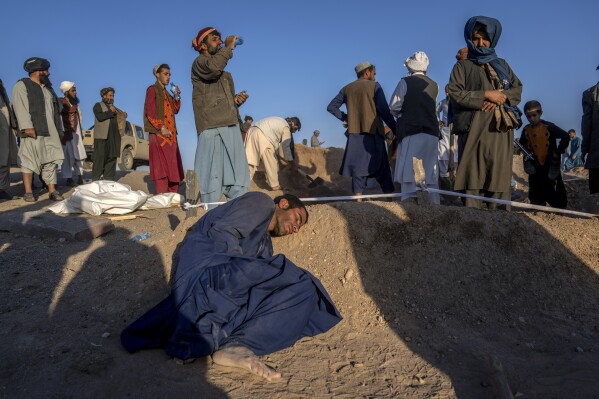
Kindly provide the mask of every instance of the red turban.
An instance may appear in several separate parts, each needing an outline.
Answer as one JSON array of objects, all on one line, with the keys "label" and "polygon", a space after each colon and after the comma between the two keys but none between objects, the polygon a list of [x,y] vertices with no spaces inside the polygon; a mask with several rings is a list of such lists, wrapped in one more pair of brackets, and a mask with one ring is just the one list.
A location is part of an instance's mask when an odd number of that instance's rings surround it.
[{"label": "red turban", "polygon": [[199,31],[196,37],[192,41],[192,46],[196,51],[200,51],[201,46],[202,42],[205,38],[207,35],[216,30],[215,28],[211,27],[205,27]]}]

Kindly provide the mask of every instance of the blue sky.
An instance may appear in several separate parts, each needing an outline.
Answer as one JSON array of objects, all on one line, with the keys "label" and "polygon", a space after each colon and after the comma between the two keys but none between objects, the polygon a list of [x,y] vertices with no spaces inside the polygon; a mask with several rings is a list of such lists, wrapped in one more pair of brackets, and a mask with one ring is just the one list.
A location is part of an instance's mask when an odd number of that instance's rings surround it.
[{"label": "blue sky", "polygon": [[57,89],[62,80],[72,80],[77,86],[86,128],[93,124],[92,106],[100,99],[99,89],[108,85],[116,88],[115,105],[128,112],[130,121],[141,124],[145,89],[154,82],[152,67],[159,63],[170,63],[173,81],[182,88],[183,107],[177,118],[181,151],[185,167],[191,169],[197,140],[191,103],[190,67],[197,54],[191,47],[191,40],[203,26],[215,26],[224,36],[234,34],[244,37],[245,43],[236,49],[228,67],[234,78],[237,91],[246,90],[251,97],[240,110],[241,115],[250,114],[256,120],[268,116],[299,116],[303,129],[295,136],[297,142],[310,137],[314,129],[319,129],[326,145],[344,147],[345,141],[341,124],[325,110],[328,103],[344,85],[355,79],[353,66],[365,60],[377,65],[377,77],[388,98],[406,71],[402,61],[416,50],[426,51],[430,59],[429,75],[442,88],[447,82],[457,50],[464,46],[463,27],[469,16],[484,15],[498,18],[503,24],[503,33],[496,49],[499,56],[507,60],[524,85],[523,102],[535,98],[543,104],[545,117],[565,129],[580,129],[582,91],[599,81],[599,46],[596,42],[599,32],[599,1],[506,1],[498,2],[450,1],[409,2],[399,1],[237,1],[219,2],[106,0],[102,2],[81,0],[64,0],[59,2],[11,0],[1,8],[3,33],[0,37],[0,76],[10,92],[15,82],[25,75],[23,61],[34,55],[51,60],[51,79]]}]

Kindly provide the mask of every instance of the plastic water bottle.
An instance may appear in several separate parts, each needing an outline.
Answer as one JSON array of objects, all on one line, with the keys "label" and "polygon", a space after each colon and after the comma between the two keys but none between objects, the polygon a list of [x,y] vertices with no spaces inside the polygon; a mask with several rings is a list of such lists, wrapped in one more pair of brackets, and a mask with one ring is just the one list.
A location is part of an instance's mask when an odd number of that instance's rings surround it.
[{"label": "plastic water bottle", "polygon": [[235,42],[235,45],[238,46],[243,44],[244,43],[244,39],[242,37],[238,37]]},{"label": "plastic water bottle", "polygon": [[132,243],[133,242],[137,242],[145,240],[151,237],[153,233],[149,232],[144,232],[131,238]]},{"label": "plastic water bottle", "polygon": [[178,93],[178,86],[171,82],[170,85],[170,90],[175,99],[178,100],[180,96],[180,93]]}]

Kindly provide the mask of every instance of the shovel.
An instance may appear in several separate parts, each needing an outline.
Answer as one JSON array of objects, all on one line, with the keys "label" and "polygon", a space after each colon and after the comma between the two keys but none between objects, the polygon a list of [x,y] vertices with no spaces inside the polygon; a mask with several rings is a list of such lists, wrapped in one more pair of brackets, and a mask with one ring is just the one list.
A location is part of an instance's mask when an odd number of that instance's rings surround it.
[{"label": "shovel", "polygon": [[306,173],[300,169],[297,169],[299,173],[305,177],[310,183],[308,184],[308,188],[313,188],[318,186],[323,185],[324,181],[323,179],[319,177],[313,178]]}]

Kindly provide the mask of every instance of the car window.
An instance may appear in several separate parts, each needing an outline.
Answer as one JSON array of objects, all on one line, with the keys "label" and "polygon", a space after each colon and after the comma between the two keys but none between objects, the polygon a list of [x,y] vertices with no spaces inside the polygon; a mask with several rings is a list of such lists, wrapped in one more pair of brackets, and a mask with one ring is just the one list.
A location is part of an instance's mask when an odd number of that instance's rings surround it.
[{"label": "car window", "polygon": [[126,135],[131,136],[133,135],[132,128],[131,129],[131,124],[128,122],[126,122],[125,133]]},{"label": "car window", "polygon": [[135,127],[136,131],[136,134],[139,139],[142,140],[144,139],[144,133],[141,127],[137,126]]}]

